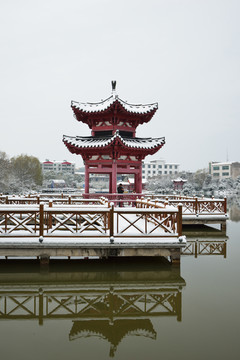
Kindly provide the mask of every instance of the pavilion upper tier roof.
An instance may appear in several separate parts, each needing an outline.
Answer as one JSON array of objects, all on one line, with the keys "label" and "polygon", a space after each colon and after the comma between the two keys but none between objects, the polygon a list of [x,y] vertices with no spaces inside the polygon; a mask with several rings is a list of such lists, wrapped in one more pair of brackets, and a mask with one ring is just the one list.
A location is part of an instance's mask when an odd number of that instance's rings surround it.
[{"label": "pavilion upper tier roof", "polygon": [[77,136],[75,137],[63,135],[63,141],[68,148],[72,148],[89,150],[94,149],[108,149],[115,144],[120,144],[124,148],[130,150],[130,149],[134,150],[149,151],[155,150],[154,152],[161,148],[165,143],[165,137],[157,138],[134,138],[122,137],[117,130],[113,136],[100,137],[102,138],[96,137],[85,137]]},{"label": "pavilion upper tier roof", "polygon": [[71,102],[71,106],[75,115],[77,120],[86,123],[92,128],[92,121],[97,120],[101,116],[105,116],[115,114],[121,114],[130,117],[133,121],[134,117],[137,121],[136,125],[144,123],[149,121],[152,117],[158,108],[158,103],[146,104],[147,105],[137,104],[130,104],[124,101],[114,94],[105,100],[97,103],[84,103],[73,101]]},{"label": "pavilion upper tier roof", "polygon": [[72,101],[71,103],[72,107],[76,107],[75,108],[84,112],[90,112],[88,113],[99,112],[104,111],[110,108],[113,104],[118,102],[127,111],[131,113],[134,113],[141,114],[150,112],[154,110],[156,111],[158,107],[158,103],[146,104],[147,105],[137,104],[130,104],[126,102],[121,99],[116,95],[113,95],[108,98],[107,99],[97,103],[84,103]]}]

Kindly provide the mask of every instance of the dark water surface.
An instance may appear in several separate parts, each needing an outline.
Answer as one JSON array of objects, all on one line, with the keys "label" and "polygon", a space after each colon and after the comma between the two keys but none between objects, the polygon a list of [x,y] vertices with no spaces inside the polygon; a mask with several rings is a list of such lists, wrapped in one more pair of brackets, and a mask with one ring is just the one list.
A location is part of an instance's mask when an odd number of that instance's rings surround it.
[{"label": "dark water surface", "polygon": [[[227,225],[227,237],[218,233],[210,236],[188,236],[191,245],[187,255],[182,255],[180,269],[161,263],[156,259],[144,261],[120,261],[116,262],[88,261],[65,263],[50,262],[49,270],[40,268],[38,263],[0,262],[0,334],[1,358],[5,360],[16,359],[60,359],[121,359],[237,359],[239,355],[240,341],[240,222],[230,220]],[[198,239],[197,248],[194,240]]]}]

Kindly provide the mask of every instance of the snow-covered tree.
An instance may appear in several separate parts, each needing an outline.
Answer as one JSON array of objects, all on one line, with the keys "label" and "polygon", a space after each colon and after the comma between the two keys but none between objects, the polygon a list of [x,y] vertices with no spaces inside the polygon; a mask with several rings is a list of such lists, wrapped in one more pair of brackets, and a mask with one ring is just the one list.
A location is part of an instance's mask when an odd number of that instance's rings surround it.
[{"label": "snow-covered tree", "polygon": [[11,171],[16,190],[14,191],[21,192],[29,191],[34,189],[38,186],[42,185],[42,180],[43,180],[41,164],[39,160],[36,157],[24,155],[20,155],[11,159]]},{"label": "snow-covered tree", "polygon": [[208,176],[207,171],[206,169],[203,169],[196,171],[194,175],[194,186],[196,191],[199,191],[203,189],[203,186],[207,176]]},{"label": "snow-covered tree", "polygon": [[195,186],[194,188],[193,184],[189,183],[185,183],[183,186],[183,194],[186,195],[192,195],[195,191]]},{"label": "snow-covered tree", "polygon": [[172,177],[167,175],[165,176],[159,176],[153,177],[148,179],[147,189],[151,191],[153,191],[157,193],[171,193],[173,190],[173,184],[171,178]]},{"label": "snow-covered tree", "polygon": [[9,189],[9,185],[10,167],[10,162],[5,152],[0,152],[0,193],[7,193]]}]

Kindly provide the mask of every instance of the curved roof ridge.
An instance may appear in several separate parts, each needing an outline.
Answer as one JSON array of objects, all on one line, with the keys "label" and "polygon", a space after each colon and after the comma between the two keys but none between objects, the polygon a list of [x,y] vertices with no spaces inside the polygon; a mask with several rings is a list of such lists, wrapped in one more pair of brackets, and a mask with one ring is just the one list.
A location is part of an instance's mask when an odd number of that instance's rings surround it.
[{"label": "curved roof ridge", "polygon": [[146,148],[150,149],[165,144],[165,137],[157,138],[122,138],[121,136],[121,139],[124,145],[131,148]]},{"label": "curved roof ridge", "polygon": [[102,148],[111,145],[117,137],[123,145],[129,148],[138,149],[153,149],[165,145],[165,137],[155,138],[124,138],[116,131],[114,135],[108,137],[100,138],[95,137],[69,136],[63,135],[63,142],[77,147],[78,148]]},{"label": "curved roof ridge", "polygon": [[132,106],[140,107],[141,106],[147,106],[145,107],[149,106],[147,107],[151,106],[155,106],[158,107],[158,103],[157,102],[145,104],[138,104],[128,103],[128,102],[121,99],[122,98],[117,97],[117,99],[121,101],[122,103]]},{"label": "curved roof ridge", "polygon": [[111,99],[112,98],[114,98],[112,94],[110,97],[106,98],[106,99],[99,102],[78,102],[73,100],[72,99],[71,104],[75,103],[85,105],[98,105],[103,103]]},{"label": "curved roof ridge", "polygon": [[150,104],[135,104],[129,103],[123,100],[116,95],[111,95],[111,96],[104,100],[100,102],[89,102],[85,103],[83,102],[71,101],[71,105],[72,107],[84,112],[90,112],[90,113],[103,111],[108,109],[111,105],[117,102],[127,111],[133,113],[145,113],[153,111],[156,111],[158,108],[158,104],[157,102]]}]

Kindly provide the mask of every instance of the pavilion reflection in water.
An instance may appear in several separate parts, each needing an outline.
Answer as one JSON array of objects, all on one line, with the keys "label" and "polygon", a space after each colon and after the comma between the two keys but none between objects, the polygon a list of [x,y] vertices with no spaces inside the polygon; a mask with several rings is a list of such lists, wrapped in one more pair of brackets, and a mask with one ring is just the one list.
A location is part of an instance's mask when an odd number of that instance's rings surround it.
[{"label": "pavilion reflection in water", "polygon": [[73,324],[69,334],[69,341],[95,336],[107,340],[110,344],[110,356],[114,356],[116,349],[124,337],[134,335],[142,336],[152,339],[156,339],[157,333],[153,327],[151,319],[166,316],[176,317],[176,321],[181,321],[182,313],[182,289],[186,284],[184,280],[180,275],[180,268],[159,263],[159,259],[146,260],[144,263],[137,260],[128,262],[120,260],[121,261],[86,261],[66,263],[52,261],[47,272],[40,271],[37,263],[0,262],[0,319],[19,320],[37,319],[41,326],[46,320],[55,319],[71,319]]},{"label": "pavilion reflection in water", "polygon": [[75,322],[71,330],[69,340],[73,340],[77,338],[85,338],[91,336],[96,336],[102,338],[106,340],[110,343],[110,351],[109,355],[112,357],[114,356],[118,346],[124,337],[129,336],[143,336],[155,340],[157,335],[156,331],[154,329],[150,319],[134,319],[128,320],[116,320],[112,325],[106,320],[97,320],[81,321]]}]

